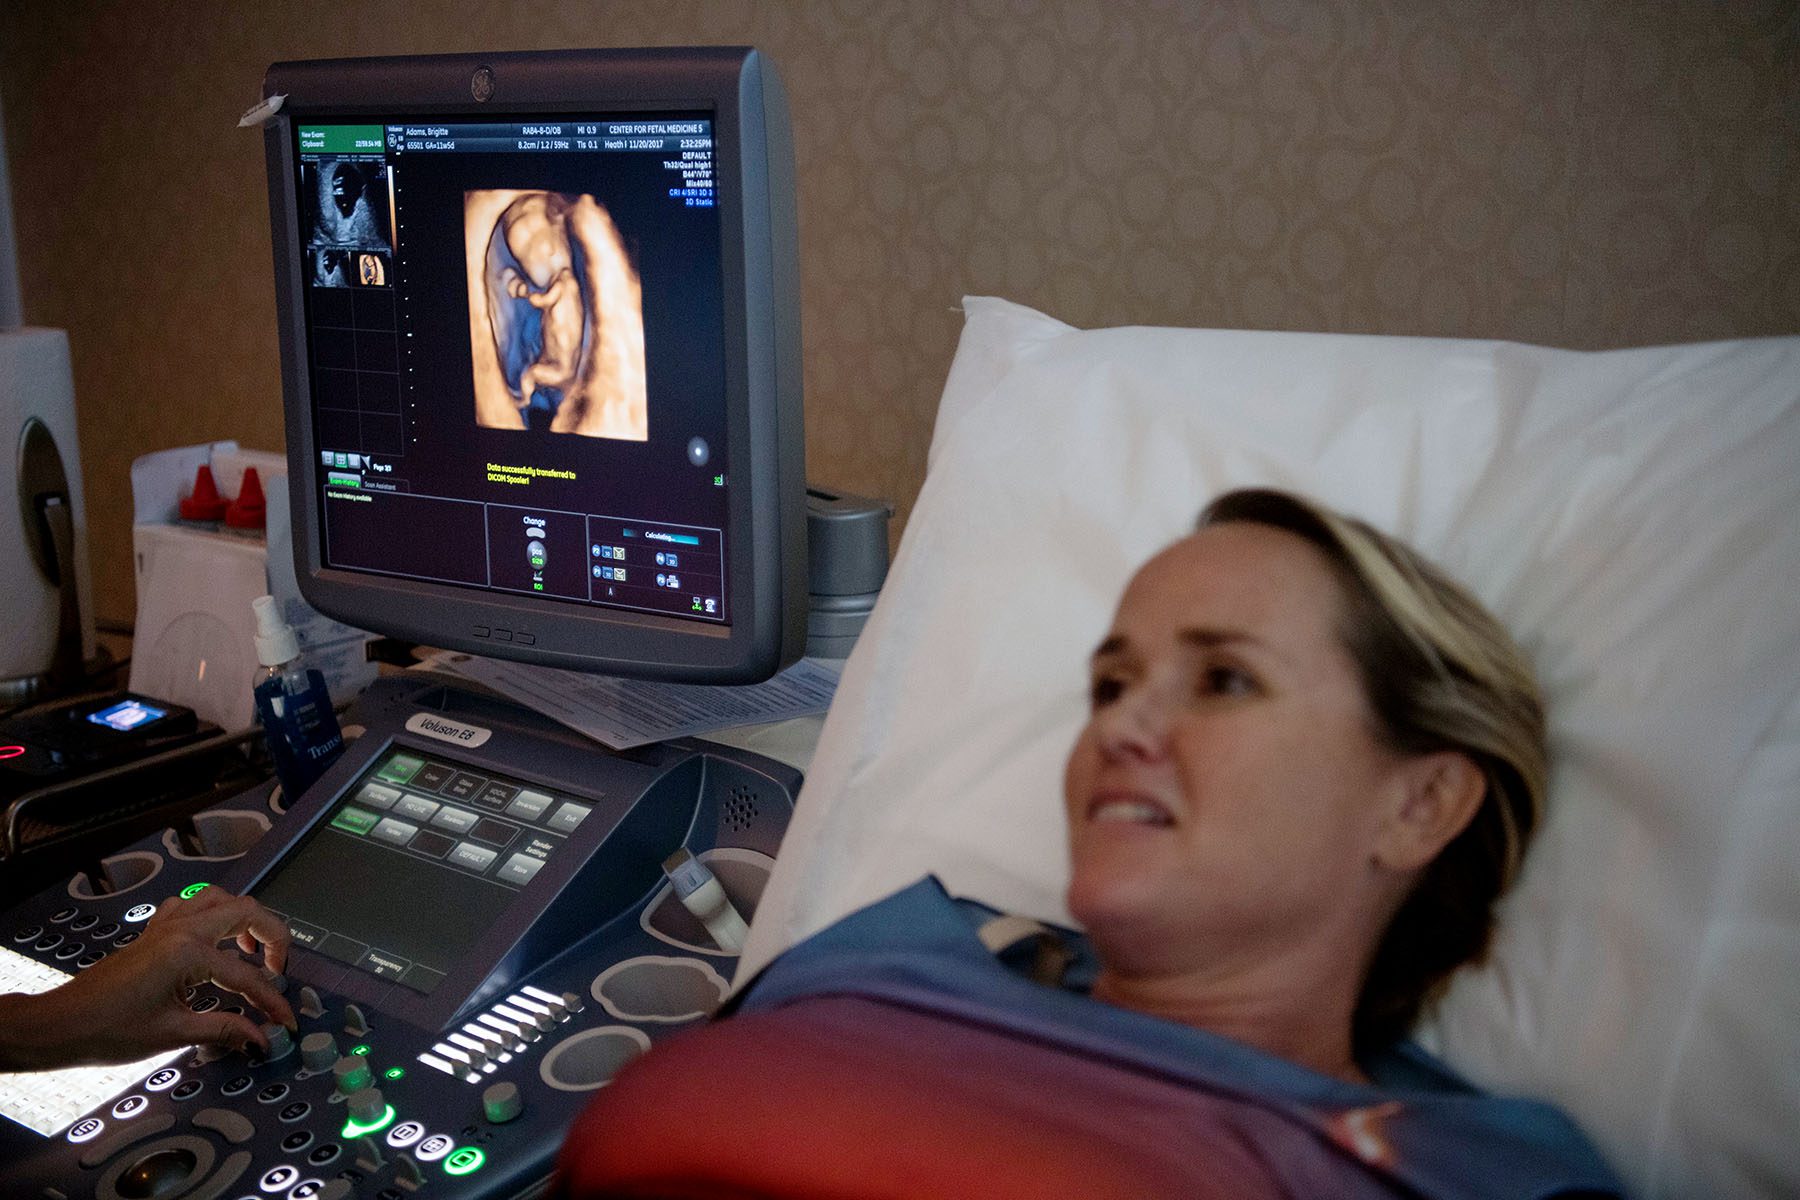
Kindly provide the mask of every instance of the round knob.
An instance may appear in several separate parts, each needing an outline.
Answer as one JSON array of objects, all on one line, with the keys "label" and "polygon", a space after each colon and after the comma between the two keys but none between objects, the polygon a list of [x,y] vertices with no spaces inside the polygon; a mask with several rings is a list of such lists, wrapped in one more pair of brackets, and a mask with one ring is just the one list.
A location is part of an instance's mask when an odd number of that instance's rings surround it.
[{"label": "round knob", "polygon": [[378,1087],[364,1087],[348,1095],[348,1114],[350,1119],[361,1125],[368,1125],[380,1120],[386,1112],[387,1107],[385,1099]]},{"label": "round knob", "polygon": [[261,1025],[261,1031],[268,1041],[268,1048],[264,1055],[265,1061],[273,1062],[283,1058],[293,1051],[292,1037],[284,1026],[272,1022]]},{"label": "round knob", "polygon": [[305,1036],[301,1041],[300,1046],[303,1064],[308,1070],[321,1071],[333,1068],[339,1057],[338,1047],[334,1037],[327,1032],[315,1032]]},{"label": "round knob", "polygon": [[346,1096],[350,1096],[368,1087],[372,1081],[372,1075],[364,1057],[359,1055],[349,1055],[337,1059],[333,1067],[333,1071],[338,1090]]},{"label": "round knob", "polygon": [[521,1114],[523,1107],[523,1100],[516,1085],[510,1082],[498,1082],[484,1090],[482,1098],[484,1113],[489,1123],[500,1124],[513,1120]]}]

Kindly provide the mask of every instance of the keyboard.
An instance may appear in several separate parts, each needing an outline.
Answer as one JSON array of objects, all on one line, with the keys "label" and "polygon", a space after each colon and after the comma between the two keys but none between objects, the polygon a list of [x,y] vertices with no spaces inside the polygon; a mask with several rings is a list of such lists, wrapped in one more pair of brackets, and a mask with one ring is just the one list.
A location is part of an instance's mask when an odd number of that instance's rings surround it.
[{"label": "keyboard", "polygon": [[[0,1114],[46,1137],[56,1135],[87,1112],[120,1096],[159,1068],[187,1053],[185,1048],[129,1064],[70,1068],[49,1071],[0,1073]],[[0,994],[15,993],[36,994],[53,989],[72,977],[66,973],[0,946]]]}]

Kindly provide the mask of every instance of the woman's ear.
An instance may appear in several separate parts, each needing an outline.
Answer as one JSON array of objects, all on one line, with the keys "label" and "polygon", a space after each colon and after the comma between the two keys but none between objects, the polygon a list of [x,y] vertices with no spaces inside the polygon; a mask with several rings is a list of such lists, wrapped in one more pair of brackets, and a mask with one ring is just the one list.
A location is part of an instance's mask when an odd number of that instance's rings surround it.
[{"label": "woman's ear", "polygon": [[1397,802],[1381,829],[1373,858],[1374,864],[1397,872],[1412,872],[1426,867],[1473,819],[1486,795],[1487,781],[1483,772],[1468,755],[1460,751],[1441,751],[1412,758],[1403,765]]}]

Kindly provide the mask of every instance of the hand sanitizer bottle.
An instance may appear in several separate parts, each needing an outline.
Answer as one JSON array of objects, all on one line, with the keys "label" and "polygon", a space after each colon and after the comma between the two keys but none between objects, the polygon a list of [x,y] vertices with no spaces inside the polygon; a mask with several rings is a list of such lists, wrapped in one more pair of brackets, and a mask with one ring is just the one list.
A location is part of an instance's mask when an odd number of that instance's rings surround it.
[{"label": "hand sanitizer bottle", "polygon": [[263,669],[254,690],[255,707],[288,804],[294,803],[343,751],[343,740],[322,673],[304,666],[293,629],[282,620],[272,596],[264,595],[251,602],[257,625],[255,644]]}]

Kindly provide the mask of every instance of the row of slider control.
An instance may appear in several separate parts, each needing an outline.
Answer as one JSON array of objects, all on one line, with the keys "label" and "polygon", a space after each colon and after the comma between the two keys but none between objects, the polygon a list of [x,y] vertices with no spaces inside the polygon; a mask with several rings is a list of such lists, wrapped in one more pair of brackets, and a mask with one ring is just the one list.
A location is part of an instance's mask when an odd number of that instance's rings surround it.
[{"label": "row of slider control", "polygon": [[434,1052],[453,1063],[452,1073],[462,1078],[467,1082],[477,1082],[480,1077],[479,1073],[481,1064],[474,1061],[468,1053],[444,1042],[439,1042],[433,1048]]},{"label": "row of slider control", "polygon": [[[510,1049],[515,1052],[522,1052],[528,1048],[526,1038],[517,1021],[504,1020],[493,1013],[483,1013],[476,1019],[482,1024],[497,1031],[506,1037]],[[535,1027],[531,1027],[531,1038],[535,1040],[538,1035]]]},{"label": "row of slider control", "polygon": [[578,1013],[584,1010],[585,1005],[575,992],[564,992],[560,996],[527,984],[519,996],[514,997],[515,1001],[524,1002],[529,997],[539,1001],[554,1019],[560,1022],[568,1021],[571,1013]]},{"label": "row of slider control", "polygon": [[549,1016],[547,1012],[528,1012],[511,1005],[520,1001],[515,996],[510,1003],[497,1004],[492,1008],[493,1013],[509,1021],[516,1023],[519,1033],[528,1041],[534,1041],[555,1024],[554,1019]]}]

